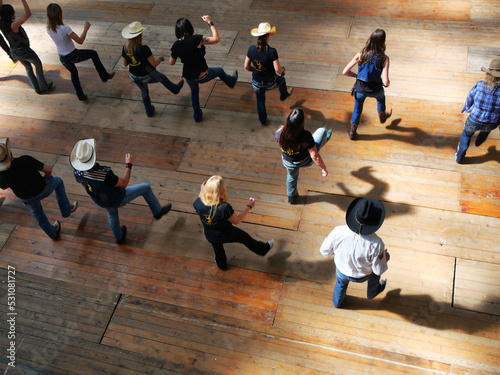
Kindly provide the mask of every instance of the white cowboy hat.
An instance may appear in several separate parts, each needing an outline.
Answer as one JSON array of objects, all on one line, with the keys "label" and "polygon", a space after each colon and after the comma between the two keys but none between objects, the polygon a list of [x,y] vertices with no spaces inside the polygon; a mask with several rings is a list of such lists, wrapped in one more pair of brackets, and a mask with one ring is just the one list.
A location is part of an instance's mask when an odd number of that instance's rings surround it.
[{"label": "white cowboy hat", "polygon": [[150,27],[148,27],[144,28],[140,22],[136,21],[135,21],[126,26],[122,31],[122,36],[126,39],[131,39],[136,37],[140,35]]},{"label": "white cowboy hat", "polygon": [[70,163],[74,169],[81,171],[86,171],[91,169],[95,164],[96,160],[95,143],[95,139],[85,139],[77,142],[73,148],[70,155]]},{"label": "white cowboy hat", "polygon": [[0,138],[0,171],[4,171],[10,168],[11,164],[11,154],[10,143],[9,138]]},{"label": "white cowboy hat", "polygon": [[267,22],[264,22],[259,24],[258,28],[255,28],[251,30],[251,35],[256,36],[262,36],[267,34],[271,34],[271,35],[276,33],[276,28],[274,25],[271,29],[271,25]]}]

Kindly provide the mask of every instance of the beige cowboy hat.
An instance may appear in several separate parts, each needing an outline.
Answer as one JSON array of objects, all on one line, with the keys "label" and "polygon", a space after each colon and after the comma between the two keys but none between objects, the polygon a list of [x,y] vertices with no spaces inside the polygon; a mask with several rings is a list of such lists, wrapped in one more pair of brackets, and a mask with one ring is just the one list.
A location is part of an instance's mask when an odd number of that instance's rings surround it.
[{"label": "beige cowboy hat", "polygon": [[148,27],[144,28],[140,22],[136,21],[134,21],[127,26],[122,30],[122,34],[123,38],[128,39],[132,39],[140,35],[150,27]]},{"label": "beige cowboy hat", "polygon": [[255,28],[251,30],[251,35],[256,36],[262,36],[267,34],[271,34],[271,35],[276,33],[276,28],[274,25],[271,29],[271,25],[267,22],[264,22],[259,24],[258,28]]},{"label": "beige cowboy hat", "polygon": [[11,164],[11,154],[10,143],[9,138],[0,138],[0,171],[4,171],[10,168]]},{"label": "beige cowboy hat", "polygon": [[500,58],[494,58],[490,63],[490,67],[488,68],[482,67],[481,70],[493,76],[494,77],[500,77]]},{"label": "beige cowboy hat", "polygon": [[70,155],[70,163],[74,169],[81,171],[86,171],[91,169],[95,164],[96,160],[95,143],[95,139],[85,139],[77,142],[73,148]]}]

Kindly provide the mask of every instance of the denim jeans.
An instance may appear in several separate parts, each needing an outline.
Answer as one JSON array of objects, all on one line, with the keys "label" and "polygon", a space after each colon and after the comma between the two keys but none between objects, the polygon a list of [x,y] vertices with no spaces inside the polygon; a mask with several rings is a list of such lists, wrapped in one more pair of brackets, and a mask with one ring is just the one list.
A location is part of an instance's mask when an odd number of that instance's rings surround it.
[{"label": "denim jeans", "polygon": [[27,199],[21,199],[24,205],[30,209],[39,225],[46,234],[53,240],[57,234],[56,228],[51,224],[49,222],[45,214],[40,201],[50,195],[55,189],[56,198],[62,217],[70,216],[71,207],[66,194],[63,181],[60,177],[54,176],[45,180],[47,184],[45,190],[35,197]]},{"label": "denim jeans", "polygon": [[285,78],[281,76],[276,76],[274,79],[266,83],[262,82],[252,81],[252,88],[256,95],[258,115],[260,121],[262,125],[265,125],[267,121],[267,115],[265,101],[265,95],[266,91],[275,90],[273,89],[279,88],[280,96],[280,100],[283,101],[288,97],[288,93]]},{"label": "denim jeans", "polygon": [[457,163],[461,163],[466,154],[466,152],[469,146],[471,138],[476,131],[480,132],[477,137],[476,144],[482,144],[486,139],[491,131],[498,127],[500,124],[485,123],[475,120],[470,114],[467,119],[461,136],[459,142],[455,156]]},{"label": "denim jeans", "polygon": [[270,246],[268,243],[255,240],[246,232],[236,227],[232,226],[231,229],[224,233],[224,238],[222,241],[215,243],[211,243],[215,254],[215,259],[217,264],[219,268],[224,269],[227,267],[227,260],[226,255],[223,244],[226,243],[240,243],[246,246],[250,250],[255,253],[259,255],[265,255],[269,250]]},{"label": "denim jeans", "polygon": [[[284,166],[287,170],[287,178],[286,182],[287,190],[287,196],[292,197],[298,195],[297,187],[300,168],[309,166],[313,164],[312,158],[309,155],[306,159],[298,164],[293,163],[286,160],[282,157],[282,161]],[[323,127],[316,130],[313,135],[318,153],[320,150],[327,141],[326,134],[326,127]]]},{"label": "denim jeans", "polygon": [[71,75],[71,79],[77,95],[80,100],[83,100],[85,96],[80,83],[78,71],[75,64],[89,59],[93,59],[92,60],[97,71],[102,81],[106,83],[109,78],[109,74],[106,70],[101,61],[96,51],[92,50],[84,49],[76,49],[69,54],[64,56],[60,56],[60,61],[66,69],[70,71]]},{"label": "denim jeans", "polygon": [[153,109],[150,98],[149,93],[148,84],[153,83],[157,83],[159,82],[172,93],[177,94],[180,92],[181,87],[178,85],[173,83],[162,73],[154,69],[148,74],[144,76],[136,76],[130,73],[130,77],[134,83],[138,86],[141,91],[142,100],[144,105],[147,116],[153,116]]},{"label": "denim jeans", "polygon": [[186,79],[187,82],[191,90],[191,98],[194,114],[193,116],[195,121],[197,122],[201,121],[202,115],[202,111],[200,107],[199,98],[199,84],[205,83],[212,80],[217,77],[223,81],[228,87],[233,88],[237,81],[235,76],[230,76],[226,74],[224,70],[220,66],[215,68],[209,68],[207,74],[203,77],[199,79],[193,80]]},{"label": "denim jeans", "polygon": [[374,298],[385,289],[385,285],[380,284],[380,276],[373,273],[369,275],[362,278],[354,278],[347,276],[342,273],[337,269],[336,272],[337,279],[336,284],[334,288],[333,303],[336,308],[339,308],[343,302],[345,298],[348,285],[350,281],[360,283],[368,281],[367,294],[367,299],[372,299]]},{"label": "denim jeans", "polygon": [[[48,89],[48,85],[44,76],[42,63],[38,56],[32,49],[28,47],[29,48],[11,49],[10,51],[12,56],[16,59],[25,67],[27,75],[31,85],[36,92],[39,93]],[[33,71],[32,64],[35,66],[36,78]]]},{"label": "denim jeans", "polygon": [[124,206],[128,203],[134,200],[140,196],[143,196],[151,211],[155,215],[159,214],[162,208],[159,202],[153,192],[149,184],[144,183],[132,186],[126,188],[126,193],[125,197],[119,206],[113,207],[107,207],[106,209],[108,213],[108,221],[116,241],[120,241],[122,238],[122,234],[118,212],[119,208]]},{"label": "denim jeans", "polygon": [[355,104],[351,119],[351,124],[357,126],[360,121],[360,117],[363,110],[364,102],[367,97],[374,97],[377,101],[377,109],[378,113],[382,113],[386,110],[385,93],[383,89],[373,94],[367,94],[356,92],[356,95],[354,96]]}]

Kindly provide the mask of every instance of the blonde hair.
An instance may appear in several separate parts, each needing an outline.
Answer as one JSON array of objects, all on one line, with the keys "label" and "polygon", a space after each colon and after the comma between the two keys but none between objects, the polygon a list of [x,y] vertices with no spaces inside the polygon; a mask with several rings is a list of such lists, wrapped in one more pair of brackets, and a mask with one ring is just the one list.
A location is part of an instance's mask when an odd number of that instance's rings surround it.
[{"label": "blonde hair", "polygon": [[125,47],[125,52],[129,54],[133,54],[139,51],[140,47],[142,44],[142,34],[139,35],[131,39],[127,39]]},{"label": "blonde hair", "polygon": [[495,77],[487,73],[486,72],[485,78],[484,80],[488,88],[492,89],[500,83],[500,77]]},{"label": "blonde hair", "polygon": [[215,213],[218,205],[227,201],[227,196],[224,179],[218,175],[214,175],[208,179],[204,186],[200,194],[200,198],[203,203],[208,206],[211,206],[210,217]]}]

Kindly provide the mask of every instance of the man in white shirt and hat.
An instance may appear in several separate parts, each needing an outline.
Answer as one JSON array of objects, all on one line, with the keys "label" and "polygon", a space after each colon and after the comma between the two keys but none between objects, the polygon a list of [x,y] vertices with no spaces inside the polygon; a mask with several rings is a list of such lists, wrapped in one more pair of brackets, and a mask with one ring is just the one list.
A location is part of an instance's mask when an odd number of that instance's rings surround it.
[{"label": "man in white shirt and hat", "polygon": [[132,186],[128,186],[131,175],[132,166],[135,159],[130,153],[125,154],[125,171],[123,177],[119,177],[114,174],[110,167],[99,165],[96,161],[95,139],[85,139],[77,142],[73,148],[70,157],[70,162],[74,169],[74,174],[77,181],[80,182],[94,202],[99,206],[105,208],[108,213],[108,220],[116,242],[120,244],[124,242],[127,229],[125,225],[120,226],[118,212],[118,208],[122,207],[139,196],[143,196],[156,220],[160,219],[170,211],[171,207],[170,203],[162,207],[153,192],[149,184],[140,184]]},{"label": "man in white shirt and hat", "polygon": [[346,218],[347,225],[336,226],[322,243],[320,251],[323,256],[335,255],[336,274],[337,280],[334,290],[333,301],[335,307],[339,308],[345,299],[347,288],[350,281],[361,283],[368,280],[367,299],[373,299],[385,289],[386,280],[380,280],[381,275],[388,269],[387,263],[390,257],[381,238],[374,233],[382,226],[385,216],[385,209],[382,203],[376,199],[356,198],[347,209]]},{"label": "man in white shirt and hat", "polygon": [[[55,191],[56,198],[62,217],[68,217],[77,209],[78,203],[77,201],[70,205],[65,190],[63,180],[59,177],[53,176],[51,167],[30,156],[26,155],[14,158],[11,151],[9,138],[0,138],[0,188],[5,189],[10,188],[26,207],[30,208],[37,222],[42,229],[51,239],[55,239],[61,228],[60,222],[56,220],[53,225],[49,223],[41,204],[41,200],[49,196]],[[43,177],[40,172],[44,173]]]}]

